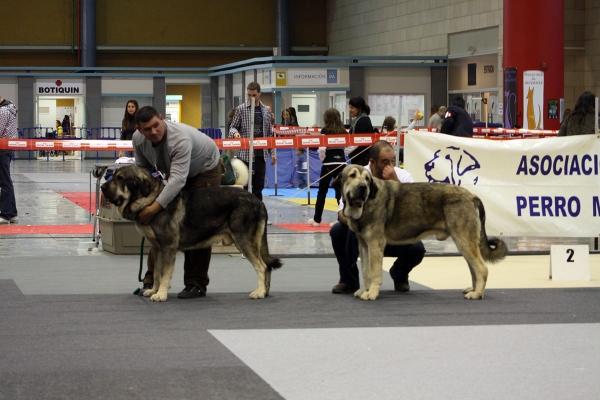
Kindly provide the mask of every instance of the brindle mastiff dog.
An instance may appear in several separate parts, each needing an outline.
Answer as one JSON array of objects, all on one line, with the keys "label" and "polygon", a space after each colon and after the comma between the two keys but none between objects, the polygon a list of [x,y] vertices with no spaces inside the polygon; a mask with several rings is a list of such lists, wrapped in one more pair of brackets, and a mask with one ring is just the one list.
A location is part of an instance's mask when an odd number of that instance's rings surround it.
[{"label": "brindle mastiff dog", "polygon": [[508,251],[506,245],[500,238],[487,238],[485,230],[485,214],[484,207],[480,199],[462,187],[440,183],[403,183],[375,178],[364,167],[357,165],[348,165],[336,179],[336,184],[341,188],[344,204],[343,214],[349,219],[349,227],[355,232],[358,239],[364,283],[364,287],[355,292],[355,296],[365,300],[374,300],[378,297],[382,278],[382,268],[383,254],[386,244],[402,244],[413,243],[427,236],[435,235],[438,240],[445,240],[448,236],[452,237],[458,249],[467,261],[472,276],[472,285],[463,291],[466,299],[479,299],[483,298],[488,272],[484,260],[494,263],[502,260]]},{"label": "brindle mastiff dog", "polygon": [[[166,301],[174,267],[176,252],[206,247],[222,241],[224,245],[235,244],[253,266],[258,276],[258,288],[248,296],[253,299],[263,298],[269,294],[272,270],[281,267],[281,261],[271,256],[268,250],[266,225],[267,221],[267,212],[264,204],[252,194],[238,188],[226,187],[210,187],[206,188],[184,188],[172,202],[146,225],[135,222],[137,230],[150,241],[155,263],[153,289],[144,291],[143,295],[154,301]],[[102,193],[108,201],[117,206],[120,214],[128,220],[136,221],[138,213],[157,198],[164,186],[160,180],[153,178],[149,172],[136,166],[132,165],[115,170],[112,179],[101,186]],[[93,171],[96,177],[103,175],[105,169]]]}]

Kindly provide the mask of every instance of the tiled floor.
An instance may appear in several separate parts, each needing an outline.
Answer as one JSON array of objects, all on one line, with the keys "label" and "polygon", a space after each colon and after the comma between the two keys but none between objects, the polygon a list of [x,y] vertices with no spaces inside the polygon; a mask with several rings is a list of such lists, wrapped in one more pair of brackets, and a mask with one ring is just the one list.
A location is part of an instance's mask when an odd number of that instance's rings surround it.
[{"label": "tiled floor", "polygon": [[[60,195],[61,192],[82,192],[95,193],[95,180],[91,181],[90,172],[99,161],[93,160],[69,160],[65,161],[27,160],[18,159],[11,164],[12,177],[14,182],[20,221],[18,226],[61,225],[86,225],[94,223],[88,205],[80,206]],[[315,257],[332,256],[333,253],[326,227],[318,232],[300,232],[284,228],[281,224],[305,224],[312,215],[317,190],[313,188],[310,195],[310,206],[306,192],[293,189],[279,189],[276,197],[273,189],[264,189],[264,200],[273,226],[269,227],[269,245],[271,253],[290,256]],[[89,233],[33,234],[29,233],[7,234],[7,227],[0,227],[0,251],[3,256],[50,255],[54,254],[67,255],[77,255],[78,243],[92,240],[93,229],[89,228]],[[529,253],[548,252],[551,244],[588,244],[591,252],[597,248],[594,238],[565,238],[507,237],[506,239],[511,252]],[[451,239],[442,242],[432,239],[424,241],[428,255],[439,255],[456,253],[456,249]],[[323,214],[323,224],[337,220],[333,198]],[[112,160],[99,160],[104,165]]]}]

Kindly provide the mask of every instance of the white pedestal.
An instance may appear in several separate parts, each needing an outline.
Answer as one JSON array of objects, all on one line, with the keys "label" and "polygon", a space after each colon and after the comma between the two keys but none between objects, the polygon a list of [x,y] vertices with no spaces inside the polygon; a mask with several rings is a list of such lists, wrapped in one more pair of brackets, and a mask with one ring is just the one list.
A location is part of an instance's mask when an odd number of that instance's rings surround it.
[{"label": "white pedestal", "polygon": [[550,255],[550,271],[549,278],[556,281],[590,281],[589,249],[589,245],[552,245]]}]

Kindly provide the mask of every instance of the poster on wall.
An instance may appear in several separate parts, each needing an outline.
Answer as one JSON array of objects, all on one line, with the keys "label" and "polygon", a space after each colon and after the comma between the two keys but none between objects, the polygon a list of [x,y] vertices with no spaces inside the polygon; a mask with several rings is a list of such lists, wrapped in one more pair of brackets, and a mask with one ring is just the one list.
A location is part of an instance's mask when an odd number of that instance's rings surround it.
[{"label": "poster on wall", "polygon": [[272,71],[270,70],[262,70],[262,77],[263,75],[262,84],[264,86],[271,86],[271,75]]},{"label": "poster on wall", "polygon": [[475,63],[471,63],[469,64],[468,65],[468,86],[473,86],[477,84],[476,75],[477,77],[477,64]]},{"label": "poster on wall", "polygon": [[523,72],[523,105],[524,111],[523,126],[525,129],[536,130],[544,129],[543,122],[544,92],[544,72],[542,71],[531,70]]},{"label": "poster on wall", "polygon": [[504,116],[504,128],[514,128],[516,124],[517,91],[517,68],[506,68],[504,71],[504,93],[502,113]]},{"label": "poster on wall", "polygon": [[560,102],[556,99],[549,99],[548,102],[548,119],[558,119],[559,112],[558,107],[558,103]]}]

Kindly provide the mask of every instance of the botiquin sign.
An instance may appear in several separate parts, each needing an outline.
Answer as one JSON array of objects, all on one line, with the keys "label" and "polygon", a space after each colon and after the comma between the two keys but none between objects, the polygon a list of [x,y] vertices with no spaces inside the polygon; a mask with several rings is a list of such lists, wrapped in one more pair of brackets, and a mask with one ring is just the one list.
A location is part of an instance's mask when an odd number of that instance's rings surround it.
[{"label": "botiquin sign", "polygon": [[83,83],[79,82],[64,82],[59,79],[55,81],[40,81],[36,82],[36,94],[41,95],[80,95],[84,94]]}]

